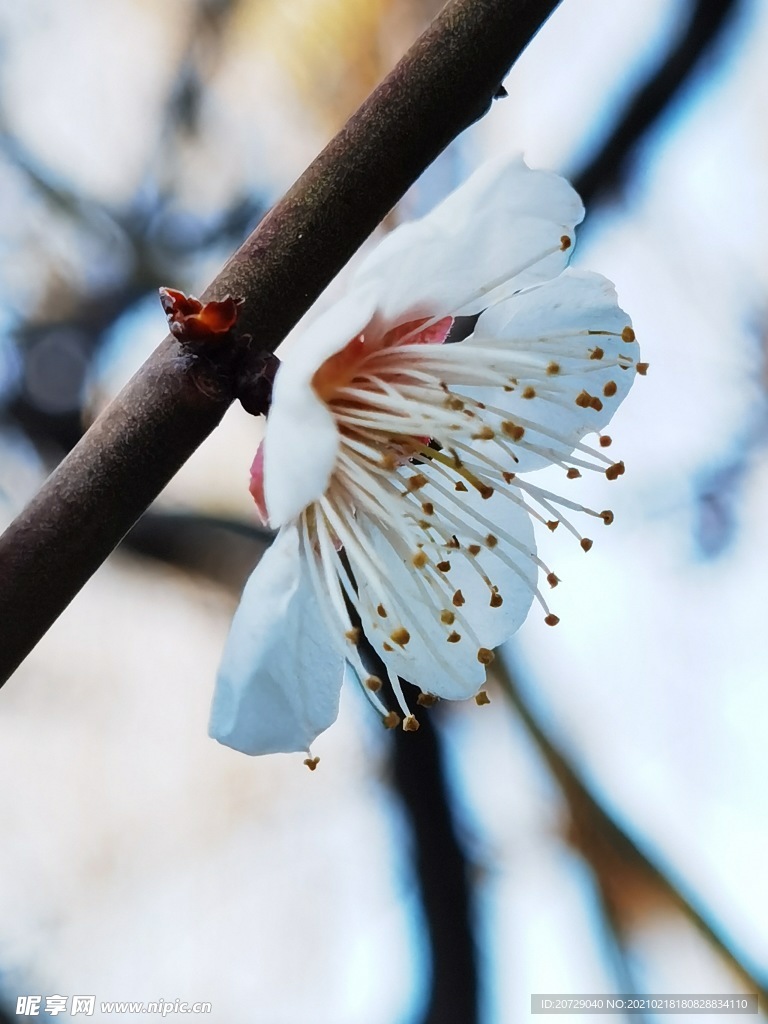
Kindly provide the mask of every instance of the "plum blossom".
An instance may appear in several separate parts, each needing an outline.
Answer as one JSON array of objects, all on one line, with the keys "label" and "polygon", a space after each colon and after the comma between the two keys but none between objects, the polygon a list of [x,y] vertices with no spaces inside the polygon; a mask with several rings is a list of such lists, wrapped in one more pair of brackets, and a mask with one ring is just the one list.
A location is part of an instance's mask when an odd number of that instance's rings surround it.
[{"label": "plum blossom", "polygon": [[[595,470],[614,480],[625,468],[604,453],[612,440],[601,432],[628,392],[636,372],[645,372],[629,318],[618,306],[613,285],[597,274],[566,269],[583,206],[569,183],[554,174],[529,169],[520,159],[488,163],[425,217],[394,229],[360,264],[342,299],[316,319],[286,355],[277,372],[265,435],[252,469],[251,491],[264,519],[280,532],[247,583],[227,640],[213,703],[210,732],[219,741],[249,754],[303,751],[335,720],[344,670],[359,682],[387,725],[418,725],[402,691],[401,678],[419,686],[425,698],[465,699],[478,693],[496,648],[516,631],[535,602],[549,625],[557,623],[541,587],[559,582],[537,553],[533,520],[553,530],[561,524],[587,551],[592,543],[571,520],[611,523],[613,513],[588,509],[537,485],[530,472],[554,464],[570,479]],[[596,445],[583,442],[588,434],[598,434]]]}]

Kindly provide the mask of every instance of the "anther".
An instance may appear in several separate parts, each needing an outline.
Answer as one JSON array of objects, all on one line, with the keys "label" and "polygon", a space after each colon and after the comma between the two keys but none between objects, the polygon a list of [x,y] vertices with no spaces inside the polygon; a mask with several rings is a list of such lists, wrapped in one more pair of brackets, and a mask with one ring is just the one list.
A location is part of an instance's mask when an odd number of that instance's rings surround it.
[{"label": "anther", "polygon": [[456,643],[461,640],[461,636],[457,631],[452,631],[446,639],[448,643]]},{"label": "anther", "polygon": [[479,488],[479,492],[481,496],[481,498],[487,500],[492,496],[494,492],[494,488],[489,485],[481,484]]},{"label": "anther", "polygon": [[490,704],[490,699],[486,691],[482,690],[475,695],[475,701],[478,706],[482,706]]},{"label": "anther", "polygon": [[366,677],[364,684],[366,688],[373,692],[377,692],[381,690],[383,684],[381,679],[374,675]]},{"label": "anther", "polygon": [[498,538],[494,535],[489,533],[485,539],[486,545],[490,548],[494,548],[498,543]]},{"label": "anther", "polygon": [[460,549],[460,543],[455,535],[451,535],[453,536],[446,542],[446,547],[453,549]]},{"label": "anther", "polygon": [[582,390],[575,399],[575,404],[582,408],[586,408],[591,407],[592,401],[592,397],[586,390]]},{"label": "anther", "polygon": [[346,631],[344,635],[346,639],[350,641],[353,645],[357,645],[359,643],[361,635],[361,630],[357,627],[353,627]]},{"label": "anther", "polygon": [[445,573],[451,570],[451,563],[446,560],[437,563],[436,567],[439,571]]},{"label": "anther", "polygon": [[454,489],[459,492],[467,492],[467,488],[463,481],[459,480],[455,485]]},{"label": "anther", "polygon": [[612,443],[612,438],[608,435],[601,435],[599,439],[599,445],[604,448],[609,447]]},{"label": "anther", "polygon": [[516,475],[515,473],[505,471],[502,474],[504,480],[507,484],[511,484],[514,480]]},{"label": "anther", "polygon": [[393,453],[389,452],[386,452],[382,454],[380,461],[381,466],[387,470],[391,471],[397,468],[397,460]]},{"label": "anther", "polygon": [[319,757],[307,757],[303,762],[307,767],[310,771],[315,771],[320,759]]},{"label": "anther", "polygon": [[614,520],[614,513],[610,510],[605,510],[600,513],[600,517],[606,525],[611,525]]},{"label": "anther", "polygon": [[627,326],[622,330],[621,337],[623,342],[629,343],[634,342],[636,338],[635,333],[631,326]]},{"label": "anther", "polygon": [[589,404],[595,410],[600,412],[603,408],[603,404],[601,400],[597,397],[592,397],[592,398]]},{"label": "anther", "polygon": [[384,651],[389,653],[393,652],[394,648],[387,642],[385,641],[382,645]]},{"label": "anther", "polygon": [[495,438],[495,433],[491,427],[484,425],[478,432],[472,435],[472,438],[478,440],[491,440]]},{"label": "anther", "polygon": [[387,617],[387,614],[383,604],[380,603],[377,607],[377,612],[380,617],[385,618]]},{"label": "anther", "polygon": [[649,363],[645,362],[640,362],[636,364],[636,372],[641,375],[645,376],[649,367]]},{"label": "anther", "polygon": [[404,719],[402,727],[404,731],[409,732],[416,732],[419,728],[419,723],[414,715],[409,715]]},{"label": "anther", "polygon": [[494,654],[492,650],[481,647],[477,653],[477,660],[482,664],[486,666],[490,665],[494,659]]},{"label": "anther", "polygon": [[551,588],[556,587],[560,581],[558,577],[551,571],[546,578],[547,582]]},{"label": "anther", "polygon": [[580,542],[581,548],[586,552],[592,549],[593,544],[592,540],[588,538],[582,538]]},{"label": "anther", "polygon": [[470,544],[467,548],[470,555],[475,556],[479,554],[481,550],[481,546],[477,544]]},{"label": "anther", "polygon": [[531,386],[527,386],[523,391],[521,395],[522,399],[532,399],[536,397],[536,393],[535,389]]},{"label": "anther", "polygon": [[428,707],[434,706],[438,702],[438,697],[432,693],[422,692],[417,696],[417,703],[419,706]]},{"label": "anther", "polygon": [[430,502],[423,502],[422,505],[422,510],[426,516],[430,516],[434,514],[434,505]]},{"label": "anther", "polygon": [[453,612],[446,609],[441,611],[440,619],[442,623],[448,625],[452,625],[455,620],[455,616]]},{"label": "anther", "polygon": [[417,551],[411,558],[412,565],[416,568],[422,568],[426,565],[428,560],[426,554],[422,551]]},{"label": "anther", "polygon": [[566,251],[571,245],[571,238],[567,235],[562,235],[560,241],[560,247],[561,251]]},{"label": "anther", "polygon": [[400,724],[401,718],[395,711],[390,711],[382,720],[382,724],[388,729],[394,729]]},{"label": "anther", "polygon": [[465,599],[460,589],[453,594],[452,602],[456,607],[460,607],[464,605]]},{"label": "anther", "polygon": [[501,606],[503,604],[503,600],[502,596],[498,592],[494,590],[491,594],[489,603],[490,607],[496,608]]},{"label": "anther", "polygon": [[623,461],[620,461],[609,466],[605,471],[605,476],[610,480],[614,480],[625,473],[625,467]]},{"label": "anther", "polygon": [[617,391],[617,384],[613,381],[607,381],[603,388],[603,394],[607,397],[611,397],[615,395]]},{"label": "anther", "polygon": [[603,358],[604,354],[604,350],[598,346],[590,352],[590,359],[595,360],[599,360]]},{"label": "anther", "polygon": [[556,362],[552,361],[547,365],[546,370],[547,375],[552,376],[559,374],[561,369],[560,365]]},{"label": "anther", "polygon": [[513,440],[516,441],[520,441],[525,433],[525,429],[511,421],[502,421],[502,432]]},{"label": "anther", "polygon": [[569,479],[576,479],[582,476],[578,469],[572,467],[567,470],[566,477]]},{"label": "anther", "polygon": [[547,521],[546,525],[549,530],[553,532],[556,530],[559,525],[559,520],[551,520]]},{"label": "anther", "polygon": [[427,484],[427,478],[423,473],[418,473],[408,479],[406,483],[407,489],[409,491],[414,491],[419,489]]},{"label": "anther", "polygon": [[465,407],[465,403],[458,397],[452,395],[446,399],[445,403],[446,407],[453,411],[462,411]]},{"label": "anther", "polygon": [[410,639],[410,633],[402,626],[395,629],[390,635],[390,639],[396,644],[403,647],[407,645]]},{"label": "anther", "polygon": [[559,617],[551,613],[546,616],[544,620],[546,624],[550,626],[555,626],[560,622]]}]

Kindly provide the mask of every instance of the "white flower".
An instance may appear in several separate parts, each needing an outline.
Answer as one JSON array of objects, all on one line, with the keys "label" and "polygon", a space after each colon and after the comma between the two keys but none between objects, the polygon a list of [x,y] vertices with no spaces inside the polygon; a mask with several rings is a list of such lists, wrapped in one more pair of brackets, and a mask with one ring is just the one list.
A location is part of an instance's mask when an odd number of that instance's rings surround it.
[{"label": "white flower", "polygon": [[[632,385],[639,349],[610,282],[595,274],[566,270],[575,226],[583,217],[583,205],[566,180],[507,160],[488,164],[426,217],[394,230],[360,265],[344,298],[318,318],[289,352],[277,373],[263,447],[254,464],[253,493],[279,534],[246,585],[226,646],[213,705],[210,735],[248,754],[302,751],[335,720],[345,665],[352,670],[389,724],[398,720],[381,699],[388,687],[405,717],[405,728],[417,727],[402,693],[399,676],[440,697],[462,700],[478,692],[496,647],[517,631],[535,599],[550,624],[556,623],[539,588],[540,573],[552,587],[558,579],[536,554],[532,520],[563,526],[590,547],[562,511],[573,510],[610,522],[612,513],[592,511],[538,487],[525,473],[554,463],[570,478],[595,469],[614,479],[624,470],[601,451],[611,440],[603,435],[596,449],[580,439],[603,428]],[[360,627],[385,668],[372,674],[359,653]],[[474,329],[464,340],[442,344],[457,317],[473,317]]]}]

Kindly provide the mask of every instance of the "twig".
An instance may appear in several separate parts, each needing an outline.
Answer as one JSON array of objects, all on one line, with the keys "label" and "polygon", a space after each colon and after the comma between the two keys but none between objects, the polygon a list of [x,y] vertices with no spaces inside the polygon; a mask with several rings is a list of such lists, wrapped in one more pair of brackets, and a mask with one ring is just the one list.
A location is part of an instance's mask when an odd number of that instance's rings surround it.
[{"label": "twig", "polygon": [[634,881],[649,890],[654,890],[679,911],[703,934],[750,992],[758,994],[761,1004],[768,1000],[768,989],[765,978],[758,977],[746,967],[703,910],[698,909],[693,902],[636,844],[591,792],[578,772],[549,738],[525,701],[508,669],[497,660],[496,678],[520,716],[566,798],[571,816],[574,842],[597,868],[596,874],[603,898],[612,909],[618,908],[623,896],[621,884],[614,890],[601,867],[622,864]]},{"label": "twig", "polygon": [[423,1024],[474,1024],[478,1020],[477,957],[473,926],[473,912],[467,862],[456,833],[452,810],[454,804],[449,791],[433,713],[421,716],[420,732],[414,734],[394,731],[394,770],[396,787],[407,810],[414,838],[414,868],[417,874],[431,957],[431,981],[428,1004],[421,1018]]},{"label": "twig", "polygon": [[[273,349],[416,178],[454,137],[487,110],[506,72],[559,0],[451,0],[429,28],[226,265],[203,297],[218,300],[230,294],[243,300],[237,330],[253,339],[245,360]],[[5,681],[176,471],[219,422],[234,395],[244,353],[225,346],[215,366],[184,355],[175,339],[166,339],[44,485],[39,494],[0,539],[0,682]]]},{"label": "twig", "polygon": [[588,209],[596,196],[619,188],[640,142],[668,110],[671,104],[729,22],[737,7],[738,0],[693,0],[688,21],[680,38],[667,55],[663,62],[650,76],[643,86],[634,93],[607,139],[586,167],[573,178],[574,185]]}]

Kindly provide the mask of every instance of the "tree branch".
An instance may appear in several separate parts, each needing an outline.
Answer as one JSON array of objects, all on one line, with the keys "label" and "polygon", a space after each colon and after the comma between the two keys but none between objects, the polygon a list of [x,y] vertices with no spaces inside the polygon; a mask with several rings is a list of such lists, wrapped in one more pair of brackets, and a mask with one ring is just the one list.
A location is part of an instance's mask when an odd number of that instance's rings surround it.
[{"label": "tree branch", "polygon": [[[0,618],[4,638],[0,650],[0,682],[4,682],[178,469],[218,423],[236,394],[238,376],[265,351],[272,351],[369,234],[426,167],[452,139],[487,110],[505,74],[559,0],[451,0],[429,28],[236,253],[203,296],[206,300],[231,295],[244,299],[236,328],[242,345],[223,346],[215,362],[186,355],[173,338],[166,339],[48,480],[38,495],[0,539]],[[241,342],[244,335],[252,337],[249,348]]]}]

